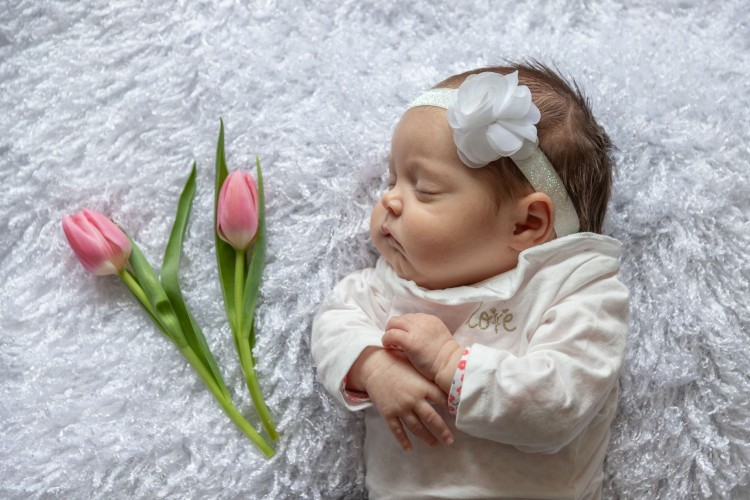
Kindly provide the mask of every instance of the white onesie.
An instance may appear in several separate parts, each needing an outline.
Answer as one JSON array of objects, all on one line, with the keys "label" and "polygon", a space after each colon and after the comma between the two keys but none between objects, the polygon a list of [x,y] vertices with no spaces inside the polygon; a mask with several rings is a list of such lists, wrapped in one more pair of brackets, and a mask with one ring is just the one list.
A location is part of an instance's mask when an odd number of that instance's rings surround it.
[{"label": "white onesie", "polygon": [[[313,320],[312,352],[326,389],[350,410],[365,410],[366,438],[366,484],[371,498],[599,498],[601,492],[602,468],[618,398],[618,378],[622,363],[628,324],[628,291],[618,279],[620,244],[615,239],[591,233],[576,233],[527,250],[520,255],[518,267],[477,285],[430,291],[398,277],[382,257],[374,267],[354,272],[341,281]],[[369,346],[382,347],[381,339],[389,317],[417,312],[436,315],[446,324],[460,345],[470,347],[457,415],[453,418],[444,408],[437,409],[454,433],[455,443],[432,448],[412,436],[413,451],[405,454],[371,402],[354,402],[344,390],[343,380],[362,351]]]}]

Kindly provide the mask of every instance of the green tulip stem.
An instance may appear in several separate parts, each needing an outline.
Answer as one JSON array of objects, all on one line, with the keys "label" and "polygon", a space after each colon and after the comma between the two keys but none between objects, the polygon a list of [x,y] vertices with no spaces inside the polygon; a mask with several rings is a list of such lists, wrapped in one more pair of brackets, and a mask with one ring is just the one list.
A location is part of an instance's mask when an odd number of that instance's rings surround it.
[{"label": "green tulip stem", "polygon": [[[222,391],[210,372],[189,346],[180,347],[180,351],[196,371],[222,408],[232,421],[260,450],[268,459],[276,453],[268,443],[242,415]],[[171,334],[161,322],[146,294],[135,278],[126,269],[117,274],[144,308],[156,325],[167,337],[172,338]]]},{"label": "green tulip stem", "polygon": [[278,432],[275,428],[271,414],[263,398],[254,367],[253,359],[248,340],[246,339],[240,341],[240,350],[239,354],[240,358],[240,362],[244,372],[247,386],[249,390],[253,403],[265,429],[272,441],[276,441],[279,436]]},{"label": "green tulip stem", "polygon": [[[276,441],[279,436],[268,408],[263,398],[261,389],[258,382],[248,338],[244,334],[243,330],[245,326],[243,322],[244,310],[244,292],[245,284],[244,267],[246,255],[244,250],[236,250],[234,293],[236,319],[235,317],[236,329],[235,334],[237,341],[241,366],[251,398],[264,427],[272,441]],[[254,322],[254,317],[249,319]]]},{"label": "green tulip stem", "polygon": [[198,373],[228,416],[235,424],[260,450],[268,459],[276,453],[269,444],[241,414],[230,400],[226,398],[212,377],[210,373],[201,362],[195,353],[188,347],[181,349],[182,353],[189,362]]},{"label": "green tulip stem", "polygon": [[244,297],[245,269],[246,251],[237,249],[235,255],[234,297],[235,307],[235,336],[238,342],[242,339],[244,302]]},{"label": "green tulip stem", "polygon": [[142,305],[146,308],[149,313],[153,314],[154,312],[150,302],[144,291],[129,271],[124,269],[118,273],[118,275]]},{"label": "green tulip stem", "polygon": [[168,337],[173,340],[172,334],[171,334],[160,320],[145,292],[132,274],[126,269],[124,269],[117,274],[131,292],[141,304],[156,326]]}]

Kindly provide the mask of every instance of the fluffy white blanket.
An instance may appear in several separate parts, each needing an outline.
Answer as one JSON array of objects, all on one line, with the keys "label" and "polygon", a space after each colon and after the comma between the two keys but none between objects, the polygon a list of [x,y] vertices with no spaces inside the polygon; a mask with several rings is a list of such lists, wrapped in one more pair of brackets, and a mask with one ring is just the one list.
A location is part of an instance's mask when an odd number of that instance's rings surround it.
[{"label": "fluffy white blanket", "polygon": [[[624,242],[622,277],[632,291],[632,320],[620,407],[607,460],[605,493],[608,498],[747,498],[750,493],[750,327],[748,246],[750,242],[750,113],[750,13],[745,0],[583,1],[488,1],[261,0],[254,1],[0,0],[0,423],[0,498],[363,498],[362,427],[359,418],[337,407],[319,385],[309,351],[310,324],[317,305],[343,274],[374,262],[366,228],[367,211],[381,188],[390,132],[409,99],[450,74],[507,59],[536,58],[574,76],[590,97],[595,111],[619,148],[618,171],[605,232]],[[220,116],[225,120],[229,169],[250,168],[259,154],[266,177],[270,245],[258,321],[257,355],[261,384],[282,432],[276,457],[267,462],[228,420],[176,349],[155,329],[117,278],[96,278],[85,273],[64,240],[60,219],[86,206],[109,215],[130,232],[155,266],[161,261],[179,194],[193,160],[198,163],[198,189],[183,254],[182,285],[242,412],[256,424],[224,315],[212,243],[213,163]]]}]

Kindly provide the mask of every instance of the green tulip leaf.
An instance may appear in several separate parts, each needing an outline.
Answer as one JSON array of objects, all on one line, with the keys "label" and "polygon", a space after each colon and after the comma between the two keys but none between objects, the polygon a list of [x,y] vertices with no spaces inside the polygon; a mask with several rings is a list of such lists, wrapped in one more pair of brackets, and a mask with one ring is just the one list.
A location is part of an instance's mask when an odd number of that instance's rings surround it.
[{"label": "green tulip leaf", "polygon": [[[232,246],[221,239],[216,229],[218,225],[218,204],[220,192],[228,173],[226,162],[224,143],[224,127],[223,120],[220,120],[220,131],[217,146],[215,172],[214,233],[216,253],[219,277],[226,311],[230,322],[232,331],[236,332],[236,325],[234,325],[235,312],[234,285],[236,251]],[[238,340],[235,335],[235,348],[239,350]]]},{"label": "green tulip leaf", "polygon": [[184,237],[195,191],[196,165],[194,163],[179,200],[177,212],[165,252],[160,276],[162,285],[177,315],[187,343],[203,365],[208,369],[224,395],[229,398],[229,394],[216,362],[208,346],[204,335],[199,326],[194,320],[187,306],[179,285],[179,267]]},{"label": "green tulip leaf", "polygon": [[152,309],[151,313],[163,327],[163,331],[181,348],[187,346],[187,341],[182,330],[178,317],[168,297],[151,266],[133,239],[129,237],[132,249],[129,261],[135,278],[150,302]]},{"label": "green tulip leaf", "polygon": [[265,214],[265,207],[264,186],[259,158],[256,156],[256,164],[258,195],[258,228],[255,241],[253,245],[250,263],[247,274],[244,293],[243,327],[242,338],[248,340],[252,351],[255,341],[254,316],[262,279],[262,275],[265,264],[267,241]]},{"label": "green tulip leaf", "polygon": [[135,278],[129,271],[125,269],[118,275],[133,295],[139,302],[152,321],[167,337],[171,339],[171,335],[159,321],[152,312],[153,308],[148,298]]}]

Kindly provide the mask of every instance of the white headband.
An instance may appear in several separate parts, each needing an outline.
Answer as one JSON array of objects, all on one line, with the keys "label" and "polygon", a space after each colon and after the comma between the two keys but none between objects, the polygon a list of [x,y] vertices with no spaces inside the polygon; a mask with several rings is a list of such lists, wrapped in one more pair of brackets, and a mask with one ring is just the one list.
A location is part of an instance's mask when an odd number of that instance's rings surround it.
[{"label": "white headband", "polygon": [[407,109],[419,106],[434,106],[448,110],[448,122],[452,128],[458,154],[463,163],[472,168],[479,168],[502,157],[510,157],[535,190],[547,194],[552,200],[555,211],[555,230],[558,237],[576,233],[581,225],[573,204],[558,174],[538,145],[536,126],[541,116],[537,107],[533,104],[528,87],[518,85],[518,72],[507,75],[491,72],[485,72],[468,76],[458,89],[438,88],[427,91],[412,102]]}]

